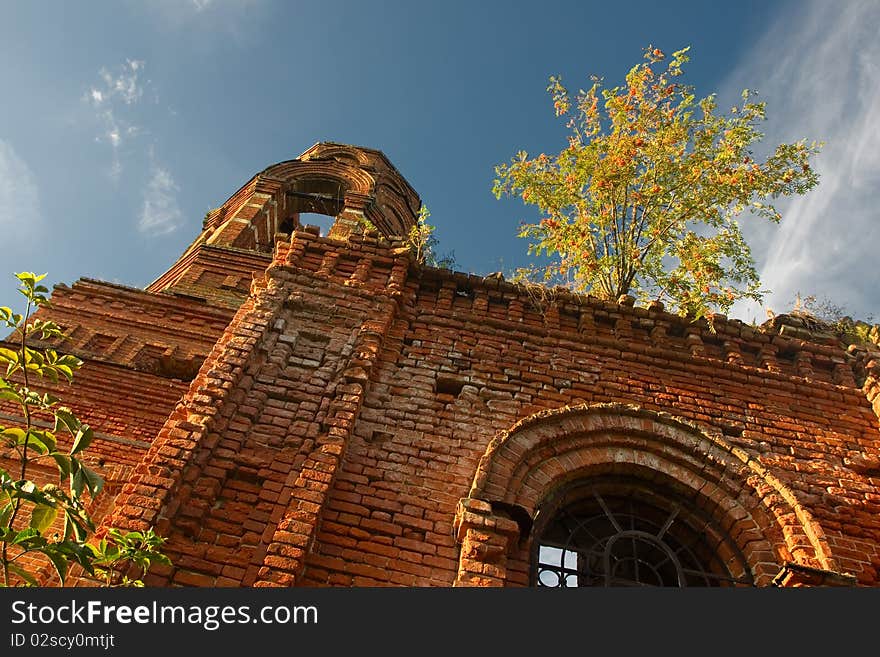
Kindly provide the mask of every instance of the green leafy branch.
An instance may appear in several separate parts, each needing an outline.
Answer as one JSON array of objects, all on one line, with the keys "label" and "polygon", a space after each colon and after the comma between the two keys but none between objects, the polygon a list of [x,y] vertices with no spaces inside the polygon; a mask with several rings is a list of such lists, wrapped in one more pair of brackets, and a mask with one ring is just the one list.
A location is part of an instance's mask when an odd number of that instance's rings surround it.
[{"label": "green leafy branch", "polygon": [[[65,337],[59,325],[50,320],[32,317],[37,310],[49,306],[48,289],[40,283],[46,276],[22,272],[15,275],[20,282],[19,291],[27,300],[24,314],[15,313],[8,307],[0,307],[0,323],[13,331],[5,343],[14,347],[0,347],[0,402],[16,406],[23,421],[20,426],[0,426],[0,445],[15,455],[19,466],[14,474],[0,467],[0,586],[11,586],[14,582],[13,576],[26,585],[38,586],[37,576],[25,566],[25,555],[41,555],[51,563],[63,586],[73,563],[80,566],[86,575],[110,586],[112,579],[108,572],[125,561],[140,568],[144,574],[152,560],[168,562],[159,551],[163,539],[152,533],[108,531],[109,538],[93,545],[86,542],[96,529],[86,507],[86,498],[94,500],[103,487],[103,478],[84,463],[83,456],[95,436],[92,428],[78,419],[70,408],[60,404],[60,399],[51,393],[34,390],[32,384],[37,379],[45,379],[56,385],[62,379],[70,383],[83,362],[74,356],[60,354],[51,347],[35,348],[28,343],[35,337],[44,340],[59,340]],[[58,476],[57,483],[37,484],[29,478],[31,467],[44,464],[54,465]],[[37,425],[35,417],[52,416],[51,430]],[[69,449],[59,449],[59,436],[65,436]],[[60,533],[51,529],[62,519]],[[132,585],[138,582],[122,578],[123,584]]]}]

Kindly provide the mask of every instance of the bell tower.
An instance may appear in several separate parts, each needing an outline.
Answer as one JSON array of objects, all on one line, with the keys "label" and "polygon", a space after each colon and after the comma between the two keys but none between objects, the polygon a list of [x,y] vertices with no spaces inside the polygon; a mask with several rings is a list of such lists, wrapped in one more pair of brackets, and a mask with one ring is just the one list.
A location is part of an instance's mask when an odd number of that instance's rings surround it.
[{"label": "bell tower", "polygon": [[326,237],[341,241],[371,225],[384,239],[392,240],[405,236],[417,222],[421,202],[416,192],[381,151],[331,142],[319,142],[295,159],[272,165],[256,175],[220,206],[206,214],[202,231],[176,262],[146,289],[150,292],[190,296],[233,307],[238,306],[248,294],[251,276],[269,266],[277,234],[287,234],[305,227],[304,214],[320,214],[331,218],[333,223]]}]

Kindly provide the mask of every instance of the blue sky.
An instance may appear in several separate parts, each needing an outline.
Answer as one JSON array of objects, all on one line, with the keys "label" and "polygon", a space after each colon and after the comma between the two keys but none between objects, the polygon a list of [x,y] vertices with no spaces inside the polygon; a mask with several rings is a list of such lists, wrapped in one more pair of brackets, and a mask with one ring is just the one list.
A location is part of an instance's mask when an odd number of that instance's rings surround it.
[{"label": "blue sky", "polygon": [[[265,166],[294,157],[319,140],[346,142],[381,149],[416,189],[431,212],[442,251],[453,250],[461,270],[486,273],[526,264],[526,243],[515,236],[520,220],[536,218],[533,208],[491,195],[494,166],[520,151],[556,153],[564,143],[565,128],[554,116],[545,89],[549,74],[560,74],[571,87],[586,86],[590,73],[616,84],[650,43],[668,52],[690,44],[692,60],[686,71],[699,96],[718,91],[722,106],[732,104],[743,87],[755,88],[768,103],[767,145],[806,137],[827,142],[815,165],[823,180],[805,199],[780,204],[785,219],[779,227],[746,225],[769,295],[764,306],[783,311],[797,291],[831,297],[857,315],[880,314],[880,291],[872,258],[878,242],[877,191],[880,180],[880,132],[873,127],[880,112],[880,3],[874,2],[552,2],[301,2],[270,0],[175,0],[92,2],[6,2],[0,32],[0,217],[9,285],[0,284],[1,303],[13,299],[12,271],[49,271],[49,281],[71,283],[82,275],[142,288],[168,267],[199,231],[202,218]],[[733,314],[747,320],[765,318],[764,308],[741,306]]]}]

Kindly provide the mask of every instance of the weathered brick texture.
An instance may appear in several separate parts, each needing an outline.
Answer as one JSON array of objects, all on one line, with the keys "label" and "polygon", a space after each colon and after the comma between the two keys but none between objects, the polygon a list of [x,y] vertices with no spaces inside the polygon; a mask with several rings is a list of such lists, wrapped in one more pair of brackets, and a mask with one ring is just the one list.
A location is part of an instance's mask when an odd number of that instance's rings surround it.
[{"label": "weathered brick texture", "polygon": [[[880,348],[843,346],[835,336],[812,333],[790,316],[757,327],[716,315],[711,328],[623,298],[621,304],[417,265],[400,241],[417,218],[418,197],[380,152],[335,144],[317,144],[300,158],[268,168],[205,218],[204,230],[178,262],[144,291],[85,280],[56,290],[51,315],[71,330],[68,348],[88,362],[63,397],[100,432],[90,452],[112,483],[97,512],[107,526],[158,528],[174,566],[154,569],[146,581],[153,585],[240,586],[515,586],[533,583],[533,520],[559,490],[594,477],[639,479],[687,499],[726,533],[755,585],[877,585],[880,580],[880,449]],[[299,224],[299,212],[329,211],[338,218],[328,237]],[[362,218],[378,229],[363,233]]]}]

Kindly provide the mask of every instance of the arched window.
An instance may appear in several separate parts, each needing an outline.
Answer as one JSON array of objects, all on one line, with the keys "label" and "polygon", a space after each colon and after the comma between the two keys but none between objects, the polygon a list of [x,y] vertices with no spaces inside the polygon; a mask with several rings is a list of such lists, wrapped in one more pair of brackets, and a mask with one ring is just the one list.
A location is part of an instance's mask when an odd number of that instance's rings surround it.
[{"label": "arched window", "polygon": [[569,487],[542,506],[537,516],[533,535],[532,582],[535,586],[556,587],[605,586],[750,586],[754,583],[745,559],[733,540],[709,515],[694,505],[693,500],[655,483],[631,478],[608,477],[589,480]]},{"label": "arched window", "polygon": [[288,211],[293,215],[279,225],[280,232],[290,233],[296,227],[310,224],[318,227],[321,235],[326,236],[332,227],[337,217],[345,207],[345,195],[348,188],[343,181],[329,178],[302,178],[290,182],[286,193],[288,198]]},{"label": "arched window", "polygon": [[840,570],[822,528],[804,506],[792,503],[798,497],[741,448],[732,445],[718,432],[708,433],[686,421],[637,407],[615,404],[595,404],[534,413],[492,439],[478,465],[467,497],[460,502],[453,525],[456,538],[462,545],[456,586],[498,586],[529,583],[539,586],[767,586],[777,583],[782,567],[805,568],[840,581]]}]

